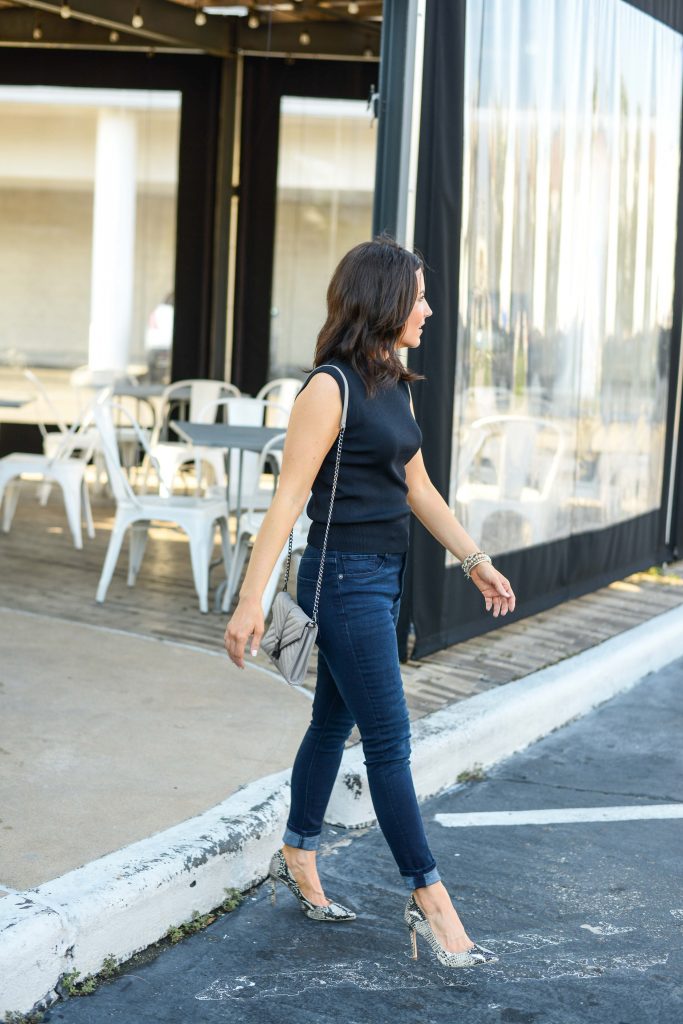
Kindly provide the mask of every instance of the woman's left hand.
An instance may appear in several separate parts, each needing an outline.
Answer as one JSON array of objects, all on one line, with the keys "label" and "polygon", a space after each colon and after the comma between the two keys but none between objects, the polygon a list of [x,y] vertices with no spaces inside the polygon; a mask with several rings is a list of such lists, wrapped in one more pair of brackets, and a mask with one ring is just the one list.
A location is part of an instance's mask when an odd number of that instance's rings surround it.
[{"label": "woman's left hand", "polygon": [[481,562],[471,570],[470,578],[484,596],[486,612],[493,610],[493,616],[504,615],[514,611],[516,602],[515,595],[509,582],[493,565],[487,562]]}]

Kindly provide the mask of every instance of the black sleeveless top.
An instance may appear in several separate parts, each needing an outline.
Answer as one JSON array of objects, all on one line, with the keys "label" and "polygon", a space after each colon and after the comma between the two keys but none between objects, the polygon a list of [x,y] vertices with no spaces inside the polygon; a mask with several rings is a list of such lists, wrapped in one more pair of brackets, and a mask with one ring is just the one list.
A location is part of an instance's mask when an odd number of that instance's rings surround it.
[{"label": "black sleeveless top", "polygon": [[[401,553],[408,549],[410,512],[406,496],[405,466],[421,447],[422,435],[410,409],[410,392],[406,381],[379,390],[371,399],[367,397],[362,379],[348,363],[333,358],[330,363],[339,366],[345,375],[349,386],[348,412],[332,520],[328,540],[328,549],[368,553]],[[308,536],[309,543],[318,548],[322,547],[329,508],[337,445],[336,439],[325,457],[312,487],[312,494],[306,512],[312,521]],[[343,382],[335,371],[322,366],[315,369],[308,379],[320,372],[328,373],[338,384],[342,401],[344,396]]]}]

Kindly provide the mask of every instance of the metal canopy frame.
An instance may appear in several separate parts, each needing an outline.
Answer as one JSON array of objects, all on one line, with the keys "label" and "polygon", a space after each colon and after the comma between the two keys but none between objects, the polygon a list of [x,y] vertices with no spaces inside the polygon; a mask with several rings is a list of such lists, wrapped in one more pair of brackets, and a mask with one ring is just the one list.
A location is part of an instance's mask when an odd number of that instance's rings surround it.
[{"label": "metal canopy frame", "polygon": [[[10,8],[0,13],[0,34],[4,42],[13,26],[17,32],[24,30],[23,38],[28,46],[51,46],[51,34],[58,31],[65,45],[72,34],[80,35],[82,44],[91,47],[93,39],[114,46],[109,40],[109,32],[115,31],[126,36],[116,46],[135,43],[145,48],[160,46],[227,57],[235,50],[232,38],[234,28],[230,19],[210,18],[204,26],[195,25],[192,9],[169,3],[164,0],[144,0],[144,24],[138,28],[132,27],[131,18],[134,7],[119,0],[77,0],[71,8],[71,15],[67,20],[60,16],[61,0],[14,0],[28,11],[31,26],[37,12],[53,16],[56,23],[50,22],[49,31],[44,27],[43,40],[34,41],[30,31],[26,32],[26,11]],[[18,40],[12,39],[10,45],[18,45]],[[81,27],[90,26],[91,32]]]},{"label": "metal canopy frame", "polygon": [[[71,49],[156,52],[199,53],[222,57],[244,54],[255,56],[274,56],[377,61],[379,56],[381,24],[341,19],[306,22],[313,37],[311,43],[301,43],[300,38],[303,21],[263,23],[256,29],[249,28],[244,18],[208,17],[205,25],[197,26],[194,21],[195,8],[161,0],[143,0],[144,25],[136,29],[130,22],[135,5],[116,0],[74,0],[68,20],[60,16],[61,0],[14,0],[16,6],[0,9],[0,47],[43,49]],[[32,34],[39,22],[42,36],[36,40]],[[110,37],[112,32],[118,33],[115,42]]]}]

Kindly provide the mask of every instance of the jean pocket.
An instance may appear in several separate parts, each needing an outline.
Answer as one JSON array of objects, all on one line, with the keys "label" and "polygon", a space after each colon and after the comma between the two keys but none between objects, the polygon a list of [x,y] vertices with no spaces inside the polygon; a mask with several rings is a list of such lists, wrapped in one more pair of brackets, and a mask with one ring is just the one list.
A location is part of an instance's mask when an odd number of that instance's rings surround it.
[{"label": "jean pocket", "polygon": [[300,560],[297,572],[297,579],[309,582],[315,582],[318,578],[320,563],[320,559],[312,558],[303,558]]},{"label": "jean pocket", "polygon": [[354,579],[373,576],[382,569],[386,561],[387,555],[381,554],[343,553],[341,556],[342,568],[344,576]]},{"label": "jean pocket", "polygon": [[[303,553],[299,561],[297,573],[297,578],[307,582],[316,582],[318,578],[320,567],[321,553],[313,549],[312,554],[309,546]],[[336,571],[334,558],[328,551],[322,576],[332,575]]]}]

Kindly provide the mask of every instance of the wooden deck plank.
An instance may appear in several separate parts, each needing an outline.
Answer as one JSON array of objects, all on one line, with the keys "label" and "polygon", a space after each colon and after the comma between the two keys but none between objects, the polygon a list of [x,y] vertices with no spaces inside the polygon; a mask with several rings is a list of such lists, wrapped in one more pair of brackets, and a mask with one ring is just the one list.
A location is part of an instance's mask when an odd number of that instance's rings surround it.
[{"label": "wooden deck plank", "polygon": [[[113,522],[113,503],[103,496],[92,499],[97,533],[94,542],[85,538],[83,551],[73,549],[59,495],[54,491],[47,507],[42,509],[28,491],[22,495],[10,535],[0,534],[0,606],[44,614],[72,622],[80,622],[220,652],[227,615],[199,612],[193,585],[187,543],[182,532],[166,528],[152,531],[136,587],[126,586],[127,550],[123,551],[104,605],[96,604],[95,593]],[[407,699],[412,717],[419,717],[445,705],[518,678],[577,653],[683,603],[683,563],[676,563],[662,576],[639,573],[625,581],[626,585],[611,585],[525,619],[509,622],[504,628],[442,650],[420,661],[410,660],[402,668]],[[315,658],[305,684],[310,691],[315,686]],[[211,596],[221,577],[219,569],[212,574]]]}]

